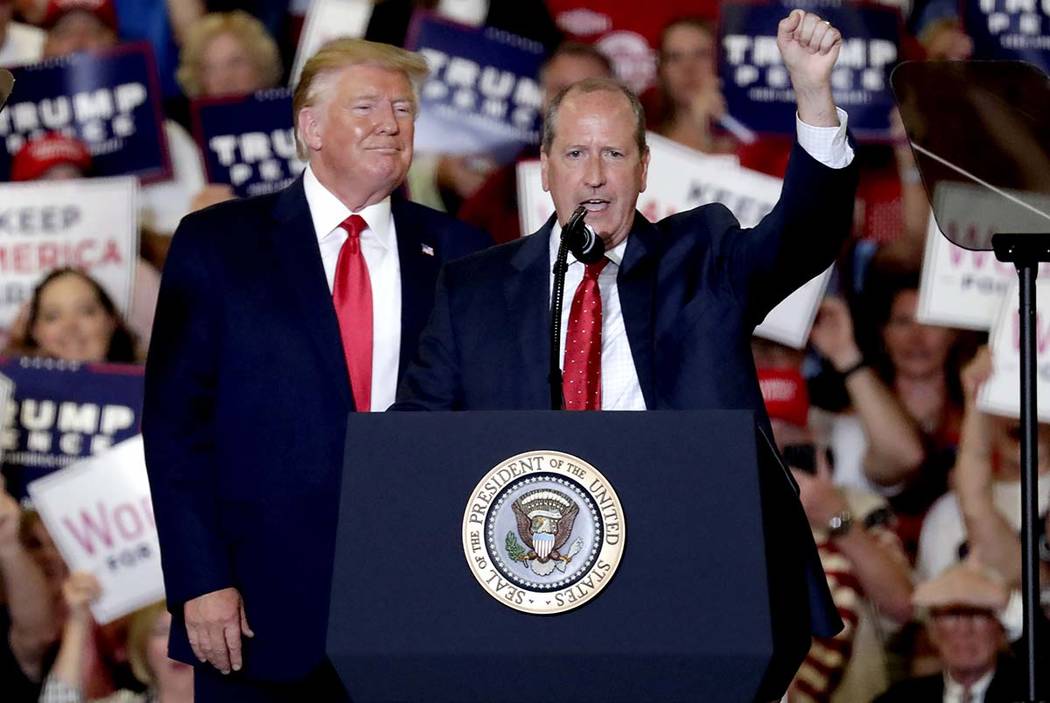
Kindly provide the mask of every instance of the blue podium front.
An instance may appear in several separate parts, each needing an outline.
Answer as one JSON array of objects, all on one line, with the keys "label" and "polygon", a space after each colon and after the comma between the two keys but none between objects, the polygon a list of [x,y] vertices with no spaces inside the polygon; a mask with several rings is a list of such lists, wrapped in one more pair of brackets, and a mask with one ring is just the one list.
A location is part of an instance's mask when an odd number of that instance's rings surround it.
[{"label": "blue podium front", "polygon": [[[349,420],[328,634],[328,653],[353,701],[510,701],[771,701],[784,691],[810,643],[810,599],[804,566],[813,556],[813,543],[792,482],[747,411],[575,413],[531,412],[411,413],[353,414]],[[479,520],[500,501],[477,505],[478,481],[515,456],[546,452],[569,455],[597,469],[619,497],[620,513],[599,522],[599,543],[620,536],[619,564],[595,596],[579,581],[539,596],[514,588],[519,606],[568,601],[571,594],[594,596],[578,607],[543,616],[508,606],[475,574],[464,529],[473,509]],[[544,580],[526,569],[548,570],[543,532],[551,491],[533,491],[531,517],[517,528],[496,530],[487,555],[507,562],[507,584]],[[567,564],[572,535],[561,535],[559,569]],[[574,531],[583,530],[587,520],[576,516]],[[601,516],[602,495],[592,505]]]}]

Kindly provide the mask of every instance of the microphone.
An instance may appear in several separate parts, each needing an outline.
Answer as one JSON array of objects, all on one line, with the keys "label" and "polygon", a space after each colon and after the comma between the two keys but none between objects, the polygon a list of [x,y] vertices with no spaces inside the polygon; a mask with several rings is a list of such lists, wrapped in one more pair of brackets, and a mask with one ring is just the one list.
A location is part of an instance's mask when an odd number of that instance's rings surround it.
[{"label": "microphone", "polygon": [[562,231],[562,239],[568,249],[576,259],[585,264],[596,262],[604,256],[605,250],[604,242],[594,229],[585,223],[586,208],[581,205],[572,214]]}]

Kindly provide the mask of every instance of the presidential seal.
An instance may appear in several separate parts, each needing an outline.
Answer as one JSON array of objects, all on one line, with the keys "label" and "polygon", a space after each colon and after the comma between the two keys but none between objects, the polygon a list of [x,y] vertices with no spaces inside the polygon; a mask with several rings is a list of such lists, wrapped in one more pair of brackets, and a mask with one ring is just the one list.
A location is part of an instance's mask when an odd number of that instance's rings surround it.
[{"label": "presidential seal", "polygon": [[582,459],[562,452],[541,450],[520,454],[498,464],[483,477],[471,495],[463,520],[463,547],[470,570],[486,592],[508,607],[534,614],[555,614],[573,609],[589,601],[608,584],[616,570],[624,548],[625,528],[622,508],[614,489],[600,472]]}]

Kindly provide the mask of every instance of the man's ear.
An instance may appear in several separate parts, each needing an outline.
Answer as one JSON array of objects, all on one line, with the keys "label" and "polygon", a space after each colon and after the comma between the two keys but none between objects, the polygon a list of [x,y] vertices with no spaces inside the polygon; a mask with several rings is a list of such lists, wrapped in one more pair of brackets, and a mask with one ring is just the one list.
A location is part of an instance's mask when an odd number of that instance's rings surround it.
[{"label": "man's ear", "polygon": [[645,192],[647,185],[647,174],[650,157],[650,151],[647,145],[644,152],[641,156],[641,169],[639,187],[639,192]]},{"label": "man's ear", "polygon": [[548,176],[549,160],[546,152],[541,150],[540,156],[541,168],[541,179],[543,190],[546,192],[550,192]]},{"label": "man's ear", "polygon": [[306,146],[309,151],[317,151],[321,149],[323,142],[323,131],[321,127],[321,122],[319,113],[314,106],[301,108],[298,114],[298,128],[300,139]]}]

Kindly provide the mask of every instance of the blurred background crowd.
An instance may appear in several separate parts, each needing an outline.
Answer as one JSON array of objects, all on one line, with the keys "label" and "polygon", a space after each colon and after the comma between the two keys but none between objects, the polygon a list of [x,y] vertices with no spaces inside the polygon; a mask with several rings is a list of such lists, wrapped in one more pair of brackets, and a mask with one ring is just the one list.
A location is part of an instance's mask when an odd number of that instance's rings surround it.
[{"label": "blurred background crowd", "polygon": [[[791,701],[941,700],[942,689],[961,701],[1012,700],[1020,626],[1020,551],[1019,426],[1017,420],[984,414],[975,406],[976,391],[992,370],[985,334],[921,324],[915,314],[930,209],[898,117],[892,141],[858,145],[862,179],[856,202],[854,236],[841,254],[830,292],[820,308],[806,349],[796,350],[756,337],[752,348],[778,443],[792,468],[845,630],[832,640],[816,640],[788,695]],[[149,341],[153,310],[170,235],[183,214],[234,197],[229,185],[207,183],[189,120],[191,99],[241,95],[286,84],[310,0],[0,0],[0,66],[15,66],[147,40],[156,58],[174,177],[141,189],[140,250],[130,313],[123,317],[105,290],[85,272],[63,267],[45,275],[10,331],[2,354],[88,362],[141,363]],[[717,71],[718,3],[711,0],[588,3],[565,0],[378,0],[365,37],[402,45],[414,10],[424,8],[462,23],[498,27],[541,42],[548,53],[539,78],[545,98],[583,77],[616,75],[638,91],[646,106],[650,130],[699,153],[736,155],[745,167],[782,177],[790,142],[772,136],[745,143],[723,127],[726,105]],[[103,627],[93,621],[88,607],[100,588],[91,574],[69,571],[36,514],[0,492],[0,696],[4,701],[191,700],[192,670],[164,656],[168,617],[161,602]],[[406,184],[409,196],[485,229],[500,243],[521,236],[515,166],[485,155],[419,154]],[[953,0],[888,0],[899,9],[906,32],[902,58],[967,59],[974,52]],[[93,158],[82,141],[54,132],[28,141],[12,158],[11,181],[91,178]],[[1050,425],[1039,431],[1039,501],[1044,559],[1050,474]],[[1043,560],[1043,594],[1050,585],[1050,570]],[[601,40],[615,31],[632,42]]]}]

